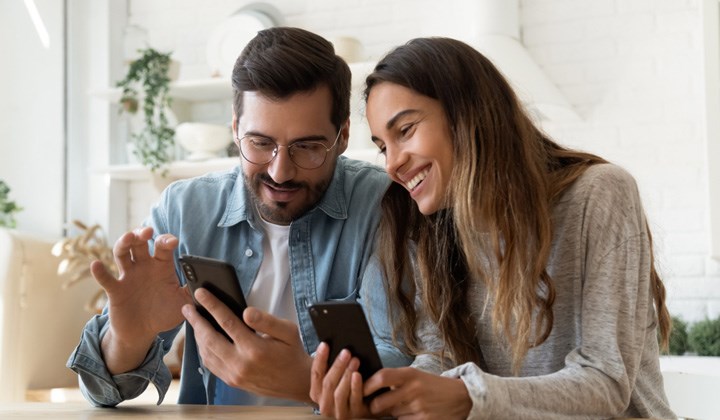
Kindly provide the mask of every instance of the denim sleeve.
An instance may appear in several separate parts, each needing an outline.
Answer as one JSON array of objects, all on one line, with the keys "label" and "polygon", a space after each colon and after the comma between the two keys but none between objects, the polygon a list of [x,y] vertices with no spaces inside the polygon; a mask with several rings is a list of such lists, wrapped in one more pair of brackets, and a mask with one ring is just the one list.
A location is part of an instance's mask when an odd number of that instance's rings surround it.
[{"label": "denim sleeve", "polygon": [[401,341],[394,343],[392,336],[392,325],[390,321],[392,312],[388,303],[388,298],[384,284],[382,273],[377,256],[373,256],[370,260],[364,273],[358,301],[362,306],[372,330],[376,346],[384,367],[398,367],[407,366],[412,362],[413,358],[405,353],[400,346]]},{"label": "denim sleeve", "polygon": [[115,375],[110,374],[102,357],[100,346],[101,340],[109,328],[108,317],[106,313],[93,317],[83,329],[80,342],[68,359],[67,366],[78,374],[81,392],[90,403],[99,407],[113,407],[123,401],[135,398],[144,392],[150,382],[154,384],[158,392],[159,398],[157,404],[162,402],[171,382],[171,373],[163,361],[163,356],[170,348],[172,340],[179,330],[180,326],[157,337],[142,364],[136,369],[132,371]]}]

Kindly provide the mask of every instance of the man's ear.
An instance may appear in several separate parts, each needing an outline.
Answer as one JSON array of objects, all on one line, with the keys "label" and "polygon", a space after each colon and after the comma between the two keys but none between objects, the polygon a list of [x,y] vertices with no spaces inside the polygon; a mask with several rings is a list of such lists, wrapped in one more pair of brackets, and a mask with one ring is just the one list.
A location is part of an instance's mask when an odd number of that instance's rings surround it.
[{"label": "man's ear", "polygon": [[342,154],[347,149],[349,142],[349,137],[350,119],[348,119],[343,125],[340,130],[340,138],[338,139],[338,143],[337,147],[338,151],[338,155]]},{"label": "man's ear", "polygon": [[232,128],[233,140],[238,147],[239,147],[239,142],[237,129],[238,121],[237,117],[233,109],[232,118]]}]

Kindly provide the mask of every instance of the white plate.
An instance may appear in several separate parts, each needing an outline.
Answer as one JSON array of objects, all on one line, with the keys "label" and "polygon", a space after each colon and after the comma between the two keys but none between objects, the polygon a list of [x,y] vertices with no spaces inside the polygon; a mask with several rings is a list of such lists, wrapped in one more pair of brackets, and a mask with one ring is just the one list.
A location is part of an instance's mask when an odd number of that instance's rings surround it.
[{"label": "white plate", "polygon": [[232,15],[215,28],[210,35],[206,48],[206,59],[213,77],[229,77],[232,73],[233,67],[238,56],[246,45],[259,31],[273,26],[273,19],[262,12],[254,10],[242,10]]}]

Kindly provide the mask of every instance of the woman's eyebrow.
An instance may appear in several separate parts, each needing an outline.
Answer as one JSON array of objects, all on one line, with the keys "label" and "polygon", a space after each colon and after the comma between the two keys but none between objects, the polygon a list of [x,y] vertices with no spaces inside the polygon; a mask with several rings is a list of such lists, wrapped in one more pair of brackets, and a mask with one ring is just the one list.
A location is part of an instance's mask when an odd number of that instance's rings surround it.
[{"label": "woman's eyebrow", "polygon": [[421,110],[413,109],[407,109],[399,112],[389,119],[386,124],[386,129],[390,129],[396,124],[399,119],[409,114],[415,113],[419,113],[420,111]]}]

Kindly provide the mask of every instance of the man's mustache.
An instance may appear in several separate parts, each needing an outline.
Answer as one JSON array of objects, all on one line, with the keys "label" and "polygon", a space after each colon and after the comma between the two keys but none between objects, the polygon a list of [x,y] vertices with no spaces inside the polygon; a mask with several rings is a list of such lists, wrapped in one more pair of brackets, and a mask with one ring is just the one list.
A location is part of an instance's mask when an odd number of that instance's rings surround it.
[{"label": "man's mustache", "polygon": [[277,183],[266,173],[262,173],[258,175],[258,179],[265,184],[271,187],[279,189],[295,189],[304,187],[305,185],[304,183],[294,182],[290,181],[282,183]]}]

